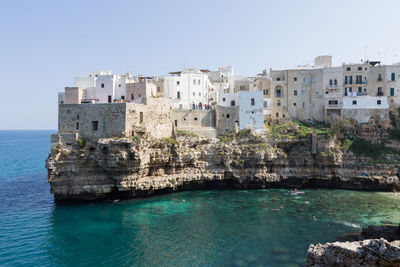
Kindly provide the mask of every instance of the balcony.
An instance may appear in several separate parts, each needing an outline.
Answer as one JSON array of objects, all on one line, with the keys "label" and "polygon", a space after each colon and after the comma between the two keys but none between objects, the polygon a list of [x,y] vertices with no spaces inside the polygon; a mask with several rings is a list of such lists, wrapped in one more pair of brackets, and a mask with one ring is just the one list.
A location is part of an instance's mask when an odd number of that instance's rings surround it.
[{"label": "balcony", "polygon": [[384,95],[383,92],[377,92],[377,96],[383,96]]},{"label": "balcony", "polygon": [[329,93],[324,95],[326,99],[327,98],[338,98],[342,97],[342,93],[338,91],[334,92],[327,92]]},{"label": "balcony", "polygon": [[340,87],[337,85],[328,85],[326,88],[326,89],[331,90],[337,89]]},{"label": "balcony", "polygon": [[341,109],[343,107],[343,103],[339,103],[333,104],[326,103],[325,105],[325,109]]}]

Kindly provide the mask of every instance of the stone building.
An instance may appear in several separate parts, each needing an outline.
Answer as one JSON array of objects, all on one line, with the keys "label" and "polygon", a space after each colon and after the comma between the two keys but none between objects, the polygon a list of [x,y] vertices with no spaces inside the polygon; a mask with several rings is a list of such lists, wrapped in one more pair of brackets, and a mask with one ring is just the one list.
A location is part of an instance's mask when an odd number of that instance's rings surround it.
[{"label": "stone building", "polygon": [[148,98],[143,104],[131,103],[108,103],[86,104],[59,104],[58,123],[58,130],[59,134],[77,134],[77,136],[91,140],[96,140],[100,138],[113,137],[128,137],[147,132],[155,138],[168,137],[172,135],[172,116],[170,106],[170,100],[162,98]]},{"label": "stone building", "polygon": [[125,100],[127,101],[137,103],[146,103],[148,98],[152,98],[157,96],[157,84],[153,83],[151,79],[143,77],[141,77],[140,79],[139,77],[139,82],[126,84],[126,96],[129,97]]}]

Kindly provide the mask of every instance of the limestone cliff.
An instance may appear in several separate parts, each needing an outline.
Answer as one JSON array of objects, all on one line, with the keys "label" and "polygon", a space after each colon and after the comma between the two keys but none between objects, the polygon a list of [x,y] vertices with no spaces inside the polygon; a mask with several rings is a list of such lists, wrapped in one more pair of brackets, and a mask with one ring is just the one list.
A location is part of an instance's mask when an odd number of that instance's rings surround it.
[{"label": "limestone cliff", "polygon": [[52,149],[46,162],[51,190],[57,200],[86,200],[124,198],[150,195],[154,193],[203,188],[258,188],[281,187],[322,187],[375,190],[386,190],[399,189],[398,164],[383,164],[371,161],[367,158],[358,156],[336,144],[334,139],[325,134],[283,135],[278,138],[270,133],[263,135],[255,135],[248,131],[242,131],[234,135],[228,135],[219,139],[208,139],[191,136],[181,136],[176,138],[154,139],[146,136],[127,138],[101,139],[96,142],[83,144],[78,142],[69,147],[59,147]]}]

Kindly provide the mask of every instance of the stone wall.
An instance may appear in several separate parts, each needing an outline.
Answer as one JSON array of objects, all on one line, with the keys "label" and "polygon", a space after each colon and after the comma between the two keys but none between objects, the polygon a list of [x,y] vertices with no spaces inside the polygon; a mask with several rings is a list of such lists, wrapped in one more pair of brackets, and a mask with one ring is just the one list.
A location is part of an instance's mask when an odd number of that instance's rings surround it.
[{"label": "stone wall", "polygon": [[343,109],[342,111],[343,113],[343,117],[350,119],[351,118],[355,119],[359,123],[367,123],[373,118],[379,118],[380,120],[387,121],[389,120],[389,113],[388,109]]},{"label": "stone wall", "polygon": [[65,88],[64,103],[67,104],[80,104],[83,97],[83,88],[75,87],[67,87]]},{"label": "stone wall", "polygon": [[217,133],[218,135],[222,135],[229,132],[234,132],[239,129],[239,106],[221,106],[217,105],[216,108],[216,123]]},{"label": "stone wall", "polygon": [[201,110],[188,109],[184,110],[173,110],[172,113],[173,120],[175,127],[215,127],[215,110]]},{"label": "stone wall", "polygon": [[121,137],[125,136],[125,117],[126,103],[104,103],[102,104],[60,104],[59,106],[58,127],[59,133],[71,133],[76,132],[84,138],[96,140],[105,137]]},{"label": "stone wall", "polygon": [[126,103],[83,104],[59,104],[59,125],[58,129],[60,134],[71,133],[78,133],[80,137],[92,140],[96,140],[107,137],[122,137],[131,136],[137,133],[139,127],[142,132],[146,132],[152,136],[158,138],[171,136],[172,130],[171,110],[170,99],[158,98],[151,98],[146,100],[146,104]]},{"label": "stone wall", "polygon": [[160,138],[169,137],[172,135],[172,123],[171,100],[164,98],[148,98],[146,101],[146,105],[141,104],[129,103],[126,104],[126,124],[125,129],[127,136],[135,135],[135,128],[137,132],[137,127],[144,129],[152,136],[156,138]]}]

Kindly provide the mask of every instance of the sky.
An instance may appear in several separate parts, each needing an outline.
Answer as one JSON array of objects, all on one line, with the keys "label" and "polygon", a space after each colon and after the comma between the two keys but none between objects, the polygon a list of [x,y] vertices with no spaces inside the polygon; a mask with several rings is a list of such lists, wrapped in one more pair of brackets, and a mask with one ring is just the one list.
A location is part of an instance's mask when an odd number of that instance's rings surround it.
[{"label": "sky", "polygon": [[149,75],[162,75],[188,67],[216,70],[220,66],[233,65],[235,74],[253,76],[265,69],[282,69],[310,63],[317,55],[332,55],[334,65],[340,65],[344,62],[358,62],[366,56],[371,60],[380,60],[387,64],[400,61],[400,41],[399,26],[400,0],[302,0],[281,0],[277,1],[257,0],[209,0],[193,1],[189,0],[131,1],[116,0],[110,1],[94,0],[36,1],[0,0],[0,130],[15,129],[57,129],[57,93],[63,91],[65,86],[73,86],[74,78],[84,76],[90,71],[111,69],[115,73],[125,73]]}]

